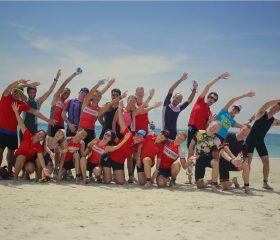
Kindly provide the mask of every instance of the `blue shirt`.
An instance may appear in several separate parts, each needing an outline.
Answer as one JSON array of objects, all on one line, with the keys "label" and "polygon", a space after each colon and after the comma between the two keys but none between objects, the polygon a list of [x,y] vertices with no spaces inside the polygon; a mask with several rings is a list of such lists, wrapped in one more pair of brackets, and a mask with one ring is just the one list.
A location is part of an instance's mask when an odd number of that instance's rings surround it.
[{"label": "blue shirt", "polygon": [[174,106],[172,105],[171,100],[172,94],[170,93],[168,93],[165,99],[163,109],[163,116],[162,114],[163,120],[162,129],[170,131],[169,132],[169,139],[170,139],[174,140],[176,136],[177,132],[177,120],[180,112],[184,110],[189,104],[187,101],[180,105]]},{"label": "blue shirt", "polygon": [[219,113],[216,119],[222,123],[222,126],[220,130],[217,134],[223,138],[225,138],[227,136],[228,130],[230,127],[234,126],[236,122],[232,117],[228,111],[224,109],[222,109]]}]

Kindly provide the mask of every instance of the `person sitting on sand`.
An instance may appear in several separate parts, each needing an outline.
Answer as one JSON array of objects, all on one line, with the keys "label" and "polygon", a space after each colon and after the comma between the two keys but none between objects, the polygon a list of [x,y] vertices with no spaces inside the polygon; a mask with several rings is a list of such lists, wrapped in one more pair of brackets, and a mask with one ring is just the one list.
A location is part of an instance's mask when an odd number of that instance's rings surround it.
[{"label": "person sitting on sand", "polygon": [[265,143],[264,139],[267,133],[272,126],[280,126],[280,120],[275,118],[274,119],[274,115],[280,111],[280,99],[276,99],[267,102],[263,105],[261,107],[258,111],[255,116],[255,121],[252,127],[251,131],[246,140],[248,147],[248,152],[249,164],[251,164],[253,155],[255,147],[262,161],[263,165],[263,188],[270,190],[274,189],[268,184],[269,168],[269,158],[267,149]]},{"label": "person sitting on sand", "polygon": [[[249,184],[249,176],[250,170],[248,162],[248,151],[247,146],[244,139],[248,136],[251,128],[249,125],[244,125],[238,133],[228,133],[228,134],[224,142],[224,149],[231,158],[230,162],[222,157],[220,157],[219,167],[220,179],[220,183],[224,191],[230,187],[234,184],[237,189],[239,185],[236,177],[232,179],[229,178],[229,171],[242,171],[242,175],[244,183],[245,193],[250,193]],[[235,158],[240,154],[242,154],[242,161]]]},{"label": "person sitting on sand", "polygon": [[168,141],[168,137],[169,133],[167,130],[163,130],[157,135],[153,132],[148,133],[143,142],[139,147],[138,152],[137,163],[138,183],[141,185],[145,185],[145,187],[148,187],[152,185],[153,181],[151,177],[151,168],[154,166],[155,162],[155,157],[159,154],[161,153],[165,143]]},{"label": "person sitting on sand", "polygon": [[115,141],[116,136],[114,132],[110,130],[107,130],[104,134],[102,140],[96,139],[92,140],[87,146],[86,150],[84,154],[84,158],[83,156],[80,161],[80,166],[83,179],[83,183],[86,184],[87,182],[86,175],[86,171],[87,169],[90,173],[94,172],[95,180],[100,183],[102,180],[101,176],[102,174],[101,159],[102,155],[115,151],[122,147],[130,137],[131,133],[130,132],[125,135],[123,139],[118,145],[114,146],[112,145],[116,142]]},{"label": "person sitting on sand", "polygon": [[[188,156],[189,158],[195,155],[197,159],[196,162],[195,173],[195,177],[197,188],[205,188],[208,184],[203,180],[205,175],[205,168],[208,167],[212,168],[212,178],[211,182],[212,186],[212,192],[218,192],[217,188],[217,184],[219,171],[219,161],[220,153],[228,162],[233,159],[226,153],[222,147],[221,142],[215,134],[221,129],[222,123],[218,121],[212,121],[206,130],[199,130],[194,137],[191,142],[188,151]],[[196,146],[196,154],[194,150]]]},{"label": "person sitting on sand", "polygon": [[33,135],[30,132],[26,127],[23,120],[20,116],[19,111],[19,106],[16,102],[12,103],[12,108],[15,114],[18,123],[23,134],[23,139],[18,149],[16,149],[13,161],[15,166],[15,174],[14,179],[17,180],[20,172],[24,167],[26,174],[30,174],[34,172],[37,164],[37,166],[41,166],[46,176],[50,177],[50,174],[46,168],[43,156],[43,147],[40,142],[45,140],[46,134],[42,129]]},{"label": "person sitting on sand", "polygon": [[81,130],[76,132],[75,136],[67,138],[67,148],[64,149],[62,154],[59,166],[59,171],[57,177],[57,182],[60,183],[61,181],[63,172],[75,168],[76,176],[76,183],[79,183],[81,175],[80,172],[80,153],[82,157],[84,154],[85,148],[85,144],[83,140],[87,137],[87,132],[83,130]]},{"label": "person sitting on sand", "polygon": [[[167,184],[168,180],[170,180],[169,186],[172,187],[176,184],[176,178],[180,171],[182,165],[183,169],[187,169],[192,163],[193,157],[190,157],[186,162],[184,150],[182,149],[180,145],[186,140],[187,136],[187,134],[183,131],[179,131],[176,136],[175,140],[171,141],[164,145],[162,152],[159,155],[157,161],[157,176],[156,180],[158,187],[165,187]],[[180,158],[181,166],[180,163],[176,159]],[[171,181],[170,179],[171,176]]]}]

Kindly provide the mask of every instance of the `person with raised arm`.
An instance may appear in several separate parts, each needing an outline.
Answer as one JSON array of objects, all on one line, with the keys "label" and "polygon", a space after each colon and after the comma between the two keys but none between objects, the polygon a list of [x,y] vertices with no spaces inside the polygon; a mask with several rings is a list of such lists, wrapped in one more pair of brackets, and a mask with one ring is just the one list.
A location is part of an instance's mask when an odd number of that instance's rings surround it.
[{"label": "person with raised arm", "polygon": [[51,124],[55,124],[55,120],[46,118],[41,112],[32,108],[26,103],[22,100],[23,96],[23,92],[22,87],[35,87],[39,85],[39,82],[29,83],[29,80],[22,80],[22,79],[12,83],[6,88],[2,94],[0,101],[0,107],[1,111],[0,118],[0,166],[3,158],[3,153],[6,147],[8,148],[7,156],[8,170],[9,174],[13,177],[12,168],[12,163],[11,161],[14,155],[14,151],[18,148],[17,127],[18,123],[14,112],[12,108],[12,103],[16,102],[19,107],[18,113],[21,114],[21,112],[28,112],[33,114],[43,120]]},{"label": "person with raised arm", "polygon": [[[254,97],[255,95],[256,94],[252,91],[249,92],[243,95],[232,98],[220,111],[217,116],[216,119],[222,123],[222,126],[217,135],[221,141],[223,144],[223,142],[227,135],[229,128],[232,127],[241,128],[243,125],[239,123],[237,123],[234,119],[235,116],[241,112],[242,106],[239,104],[233,104],[237,101],[243,98],[248,97]],[[231,111],[227,110],[232,106]]]},{"label": "person with raised arm", "polygon": [[[66,101],[70,95],[71,91],[69,88],[66,88],[67,84],[69,84],[74,78],[80,74],[80,72],[75,72],[72,74],[65,80],[54,94],[51,104],[50,117],[51,118],[55,119],[57,121],[55,125],[53,126],[49,125],[48,128],[48,135],[53,137],[58,130],[60,129],[64,129],[64,121],[61,115]],[[54,81],[57,81],[61,74],[61,73],[60,69]]]},{"label": "person with raised arm", "polygon": [[19,105],[14,101],[11,106],[15,114],[16,119],[21,130],[23,134],[23,139],[18,149],[16,149],[14,156],[15,174],[14,179],[18,181],[18,176],[20,172],[24,167],[27,174],[30,174],[34,172],[36,168],[40,165],[47,176],[50,177],[50,174],[46,168],[43,156],[43,151],[44,153],[43,147],[40,142],[45,140],[46,136],[45,132],[41,130],[33,135],[31,133],[26,127],[23,120],[20,116],[19,111]]},{"label": "person with raised arm", "polygon": [[205,130],[209,121],[209,119],[212,113],[211,112],[210,108],[214,103],[218,101],[218,94],[215,92],[211,92],[207,95],[207,99],[205,101],[205,96],[209,91],[212,86],[217,82],[222,79],[227,79],[231,75],[227,72],[225,72],[207,84],[197,99],[195,104],[192,109],[189,120],[188,125],[188,133],[187,146],[189,147],[191,141],[199,129],[200,130]]},{"label": "person with raised arm", "polygon": [[269,171],[270,171],[269,162],[269,158],[268,151],[264,139],[267,133],[271,127],[276,126],[280,126],[280,120],[275,118],[274,115],[280,111],[280,99],[275,99],[269,101],[262,105],[255,115],[255,121],[252,127],[251,131],[246,140],[248,147],[248,151],[249,165],[252,162],[254,149],[256,148],[258,154],[262,161],[263,165],[263,189],[274,190],[268,183]]},{"label": "person with raised arm", "polygon": [[[109,184],[112,179],[112,168],[114,173],[114,179],[116,184],[123,185],[125,182],[124,163],[127,157],[131,157],[132,154],[137,152],[138,144],[143,141],[146,134],[145,130],[139,130],[134,136],[131,134],[124,145],[120,148],[103,156],[101,161],[101,165],[103,168],[103,179],[104,183]],[[119,101],[119,106],[117,111],[118,115],[118,120],[120,128],[120,132],[124,135],[131,132],[128,128],[126,124],[122,112],[123,107],[124,109],[123,101]],[[126,139],[122,138],[118,144]]]},{"label": "person with raised arm", "polygon": [[[99,116],[99,115],[103,115],[113,104],[119,100],[119,98],[115,99],[101,107],[98,105],[102,97],[102,94],[105,93],[105,90],[101,91],[97,90],[100,85],[104,84],[104,80],[100,80],[89,92],[85,97],[84,101],[83,101],[80,120],[79,125],[79,129],[83,129],[87,132],[87,136],[84,140],[84,141],[86,145],[96,137],[95,130],[95,123]],[[111,79],[108,83],[106,89],[106,90],[110,88],[111,86],[115,81],[115,79]]]},{"label": "person with raised arm", "polygon": [[87,146],[86,150],[84,154],[84,157],[81,158],[80,163],[81,171],[83,179],[83,183],[85,184],[88,182],[86,178],[86,170],[88,170],[91,174],[93,171],[95,179],[94,180],[100,183],[102,182],[102,174],[101,157],[105,154],[115,151],[122,147],[130,137],[131,133],[127,133],[124,137],[124,140],[122,141],[117,145],[115,145],[115,137],[116,137],[115,133],[111,130],[107,130],[104,134],[104,136],[102,140],[96,139],[92,140]]},{"label": "person with raised arm", "polygon": [[[194,81],[192,91],[187,100],[181,104],[180,103],[182,102],[183,98],[182,94],[178,93],[176,93],[173,97],[173,93],[175,89],[179,86],[179,84],[188,79],[188,73],[184,72],[179,80],[174,83],[170,88],[166,97],[164,101],[162,113],[162,118],[163,120],[162,125],[162,129],[164,130],[168,130],[169,132],[169,139],[173,140],[176,138],[177,132],[177,120],[180,113],[181,112],[192,102],[196,93],[197,88],[198,84]],[[171,103],[171,99],[172,97],[172,101]]]},{"label": "person with raised arm", "polygon": [[[37,98],[36,99],[37,89],[36,87],[27,87],[27,96],[25,100],[26,103],[33,108],[39,111],[42,105],[47,99],[50,95],[54,89],[61,74],[59,69],[58,71],[51,86],[50,87],[47,92],[46,92],[41,96]],[[28,113],[23,112],[23,119],[26,126],[32,134],[33,134],[38,131],[38,120],[36,116],[32,114],[27,112]],[[20,131],[20,140],[22,140],[22,134]]]}]

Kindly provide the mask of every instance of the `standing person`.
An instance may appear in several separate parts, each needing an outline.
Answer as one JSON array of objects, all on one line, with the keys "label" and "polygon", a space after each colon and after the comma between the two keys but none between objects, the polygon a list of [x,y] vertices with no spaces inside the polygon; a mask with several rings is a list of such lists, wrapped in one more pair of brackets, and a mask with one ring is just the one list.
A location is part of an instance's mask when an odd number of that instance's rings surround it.
[{"label": "standing person", "polygon": [[[136,115],[133,122],[134,126],[133,128],[136,132],[139,130],[146,130],[144,131],[148,132],[149,125],[149,121],[148,112],[144,112],[146,113],[138,114]],[[143,99],[145,94],[144,92],[144,88],[142,87],[137,87],[135,93],[137,103],[136,101],[136,103],[139,108],[142,104],[143,106],[144,101]],[[147,108],[149,106],[147,105],[143,107]]]},{"label": "standing person", "polygon": [[186,73],[183,73],[182,77],[171,86],[165,99],[162,113],[162,117],[163,121],[162,128],[164,130],[168,130],[169,132],[169,138],[173,140],[176,138],[177,132],[177,120],[180,113],[182,111],[192,102],[196,92],[197,86],[198,86],[196,82],[194,80],[193,88],[191,93],[187,100],[184,103],[180,104],[182,101],[183,97],[180,93],[176,93],[173,97],[171,103],[171,98],[175,89],[177,88],[180,83],[188,78],[188,73],[184,72]]},{"label": "standing person", "polygon": [[[117,110],[119,104],[120,103],[116,102],[103,114],[100,114],[98,118],[99,121],[102,126],[102,131],[99,138],[102,139],[104,135],[104,134],[108,129],[112,129],[112,125],[115,114],[115,113]],[[111,90],[111,99],[112,101],[118,97],[121,96],[121,91],[117,88],[115,88]]]},{"label": "standing person", "polygon": [[[225,151],[222,147],[221,142],[215,134],[221,129],[222,123],[218,121],[212,121],[209,125],[206,130],[199,130],[194,137],[191,142],[188,151],[188,158],[195,156],[197,157],[195,171],[195,177],[197,188],[205,188],[208,184],[203,180],[205,175],[205,168],[207,167],[212,168],[212,180],[211,178],[212,190],[214,192],[218,192],[217,188],[219,171],[219,158],[221,153],[222,157],[228,161],[232,161],[233,160]],[[196,153],[193,151],[196,146]]]},{"label": "standing person", "polygon": [[[241,124],[237,123],[234,119],[235,116],[241,112],[242,106],[239,104],[233,104],[237,101],[243,98],[247,97],[251,97],[255,96],[255,92],[251,91],[245,94],[231,99],[223,108],[218,114],[216,119],[222,123],[222,126],[217,135],[221,141],[223,144],[223,142],[227,135],[229,128],[232,127],[241,128],[242,126]],[[228,110],[230,106],[232,106],[231,111]]]},{"label": "standing person", "polygon": [[[62,73],[59,69],[54,80],[48,91],[38,98],[36,98],[37,91],[37,87],[27,87],[27,93],[28,97],[25,100],[26,103],[34,109],[39,110],[43,104],[52,92],[54,89],[61,74]],[[27,112],[26,114],[24,111],[23,115],[23,119],[25,124],[29,131],[33,134],[38,131],[38,120],[36,116],[32,114]],[[20,140],[22,140],[22,132],[20,132]]]},{"label": "standing person", "polygon": [[262,161],[263,165],[263,189],[274,190],[268,183],[269,169],[270,171],[269,162],[269,158],[267,149],[265,143],[264,139],[267,133],[272,126],[280,126],[280,120],[275,118],[274,119],[274,115],[280,111],[280,99],[274,99],[276,100],[271,100],[267,102],[263,105],[261,107],[258,111],[255,116],[255,121],[252,127],[251,131],[246,140],[248,147],[248,152],[249,164],[251,164],[253,156],[254,149],[256,148],[258,154]]},{"label": "standing person", "polygon": [[[23,139],[19,147],[15,152],[14,161],[15,159],[15,174],[14,179],[18,181],[18,176],[20,172],[24,166],[27,173],[29,174],[34,172],[36,163],[37,161],[37,165],[41,165],[43,170],[48,177],[50,177],[49,173],[45,166],[43,155],[43,147],[40,143],[40,141],[44,141],[46,136],[45,132],[41,130],[33,135],[31,133],[26,127],[23,120],[20,116],[19,111],[19,105],[14,101],[11,106],[15,114],[16,119],[18,123],[23,134]],[[27,163],[27,166],[24,165]]]},{"label": "standing person", "polygon": [[28,80],[19,80],[12,83],[6,88],[2,94],[0,102],[0,107],[1,111],[0,118],[0,164],[2,163],[3,153],[5,148],[8,148],[7,156],[8,170],[11,176],[12,174],[12,157],[13,159],[15,148],[16,150],[18,146],[17,131],[17,125],[18,125],[16,117],[11,105],[15,102],[19,105],[19,114],[24,111],[24,112],[28,112],[33,114],[43,120],[53,125],[55,122],[54,120],[50,120],[38,111],[30,107],[28,104],[21,100],[23,97],[23,90],[19,88],[23,85],[25,86],[34,87],[38,85],[38,83],[28,83]]},{"label": "standing person", "polygon": [[[109,184],[112,179],[112,168],[113,170],[116,184],[123,185],[125,182],[124,161],[134,153],[136,153],[138,148],[138,144],[143,141],[146,134],[145,130],[139,130],[133,137],[132,133],[128,139],[127,139],[125,144],[120,148],[104,156],[101,161],[101,164],[103,168],[103,179],[104,183]],[[124,102],[120,101],[118,109],[116,113],[118,113],[118,118],[121,134],[125,135],[130,132],[125,122],[123,115],[122,116],[123,103]],[[125,139],[123,138],[119,141],[124,141]]]},{"label": "standing person", "polygon": [[[237,178],[230,179],[229,171],[242,171],[242,175],[244,183],[245,193],[250,194],[249,183],[249,176],[250,170],[248,162],[248,151],[247,146],[244,139],[248,136],[251,128],[249,125],[244,125],[238,133],[228,133],[224,142],[224,148],[227,153],[231,158],[230,162],[222,157],[221,156],[219,164],[220,183],[224,191],[230,187],[234,184],[238,189],[239,185],[237,181]],[[242,154],[243,161],[236,159],[239,154]]]},{"label": "standing person", "polygon": [[206,95],[209,91],[212,86],[221,79],[226,79],[231,75],[227,72],[225,72],[207,84],[198,98],[195,104],[192,109],[189,120],[188,125],[188,135],[187,146],[189,147],[191,141],[195,135],[198,130],[205,130],[207,127],[208,122],[211,115],[210,106],[212,106],[214,103],[218,101],[218,94],[215,92],[211,92],[207,95],[207,99],[205,102],[205,97]]},{"label": "standing person", "polygon": [[[83,129],[87,132],[87,136],[84,140],[84,141],[86,145],[96,137],[95,130],[95,123],[99,116],[99,115],[103,115],[115,102],[117,102],[118,98],[117,98],[109,103],[105,104],[105,106],[101,107],[98,105],[102,97],[102,92],[96,89],[103,84],[104,84],[104,80],[100,80],[89,92],[85,97],[82,106],[81,115],[79,125],[79,129]],[[115,79],[111,79],[109,83],[108,82],[109,85],[107,89],[115,82]]]},{"label": "standing person", "polygon": [[[75,77],[81,73],[82,72],[76,72],[72,74],[66,79],[55,93],[52,100],[51,104],[50,117],[51,118],[55,119],[57,121],[55,125],[53,126],[49,125],[48,128],[48,135],[53,137],[58,130],[59,129],[64,129],[64,121],[62,117],[62,112],[64,108],[65,102],[68,98],[70,96],[71,90],[68,88],[66,88],[67,84],[71,82]],[[61,75],[61,71],[59,71],[58,75],[60,76]]]},{"label": "standing person", "polygon": [[[169,143],[165,144],[161,154],[158,156],[157,167],[157,177],[156,179],[158,187],[164,187],[166,186],[169,179],[171,177],[169,186],[172,187],[176,184],[176,180],[177,176],[180,172],[181,166],[185,169],[187,169],[192,163],[193,158],[188,159],[186,162],[184,150],[182,149],[181,144],[185,141],[187,136],[185,132],[183,131],[179,131],[176,136],[175,140],[170,141]],[[179,157],[180,159],[181,165],[177,160]]]}]

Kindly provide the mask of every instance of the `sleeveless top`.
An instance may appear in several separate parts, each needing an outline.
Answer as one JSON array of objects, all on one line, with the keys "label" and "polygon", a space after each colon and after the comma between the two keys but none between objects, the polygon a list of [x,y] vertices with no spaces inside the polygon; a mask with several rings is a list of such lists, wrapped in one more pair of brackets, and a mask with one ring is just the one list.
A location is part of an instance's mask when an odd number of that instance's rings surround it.
[{"label": "sleeveless top", "polygon": [[[38,119],[34,114],[27,112],[23,112],[23,119],[26,126],[32,134],[35,134],[38,130]],[[30,101],[29,97],[26,101],[27,104],[36,110],[39,110],[40,108],[39,104],[38,99],[34,99],[34,101]]]},{"label": "sleeveless top", "polygon": [[93,104],[89,103],[82,111],[80,119],[80,123],[79,124],[80,128],[91,129],[89,130],[94,130],[95,126],[95,121],[97,120],[100,107],[98,106],[93,106],[95,107],[90,106]]}]

